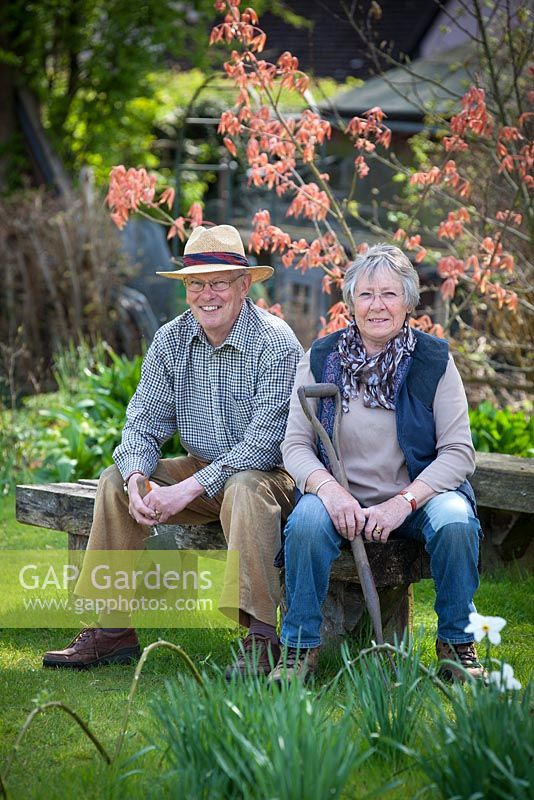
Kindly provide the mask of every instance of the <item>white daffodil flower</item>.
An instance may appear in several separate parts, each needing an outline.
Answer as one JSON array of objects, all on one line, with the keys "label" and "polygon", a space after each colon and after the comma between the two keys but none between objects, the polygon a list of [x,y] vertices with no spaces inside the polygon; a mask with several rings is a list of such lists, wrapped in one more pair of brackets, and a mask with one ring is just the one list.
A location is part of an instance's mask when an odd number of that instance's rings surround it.
[{"label": "white daffodil flower", "polygon": [[489,676],[489,681],[494,684],[503,692],[507,690],[518,690],[521,688],[521,684],[514,676],[514,672],[512,666],[506,663],[503,663],[500,671],[492,671]]},{"label": "white daffodil flower", "polygon": [[469,625],[464,629],[466,633],[472,633],[477,643],[479,642],[487,635],[490,642],[495,645],[500,644],[501,640],[500,632],[506,624],[506,620],[501,617],[485,616],[481,615],[476,612],[469,613]]}]

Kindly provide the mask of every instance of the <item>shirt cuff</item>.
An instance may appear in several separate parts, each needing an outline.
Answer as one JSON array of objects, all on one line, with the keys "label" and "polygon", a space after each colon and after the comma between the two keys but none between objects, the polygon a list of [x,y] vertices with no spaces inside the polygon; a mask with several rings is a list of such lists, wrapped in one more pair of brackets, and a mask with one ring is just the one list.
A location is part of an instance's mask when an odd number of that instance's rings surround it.
[{"label": "shirt cuff", "polygon": [[147,476],[150,477],[155,468],[146,462],[144,464],[140,462],[138,458],[121,458],[115,459],[115,463],[125,482],[133,473],[138,472]]},{"label": "shirt cuff", "polygon": [[139,470],[132,470],[128,475],[124,476],[124,484],[126,485],[129,481],[129,479],[133,476],[131,475],[136,475],[136,474],[145,476],[146,474],[142,472]]},{"label": "shirt cuff", "polygon": [[236,470],[226,471],[218,464],[214,462],[208,465],[194,474],[195,479],[203,486],[208,497],[213,497],[224,489],[226,482]]}]

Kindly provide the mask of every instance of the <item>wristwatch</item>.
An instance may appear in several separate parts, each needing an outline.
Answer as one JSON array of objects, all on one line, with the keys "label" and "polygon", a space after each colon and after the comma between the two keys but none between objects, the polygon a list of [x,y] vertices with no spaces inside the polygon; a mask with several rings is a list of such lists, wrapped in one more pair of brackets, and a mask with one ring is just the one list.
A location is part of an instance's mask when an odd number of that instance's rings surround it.
[{"label": "wristwatch", "polygon": [[417,508],[417,501],[414,495],[410,491],[404,490],[400,492],[399,491],[399,495],[409,502],[411,506],[412,512],[415,512]]}]

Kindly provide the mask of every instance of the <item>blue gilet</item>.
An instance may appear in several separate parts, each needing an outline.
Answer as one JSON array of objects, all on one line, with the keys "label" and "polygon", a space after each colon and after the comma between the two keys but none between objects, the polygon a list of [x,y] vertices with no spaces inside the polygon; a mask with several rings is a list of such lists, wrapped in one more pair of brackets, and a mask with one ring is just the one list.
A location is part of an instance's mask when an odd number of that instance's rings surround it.
[{"label": "blue gilet", "polygon": [[[405,459],[410,481],[415,480],[420,473],[437,458],[436,435],[433,408],[433,402],[437,386],[447,367],[449,347],[446,341],[418,331],[414,330],[417,341],[416,346],[411,356],[406,356],[400,363],[395,380],[394,391],[397,437]],[[312,373],[316,382],[335,383],[342,392],[342,371],[340,358],[337,348],[338,339],[343,331],[338,331],[313,343],[310,354],[310,364]],[[319,401],[319,419],[332,438],[335,405],[333,397]],[[476,504],[473,489],[466,479],[456,490],[466,496],[476,514]],[[329,468],[328,458],[320,442],[318,441],[319,458]]]}]

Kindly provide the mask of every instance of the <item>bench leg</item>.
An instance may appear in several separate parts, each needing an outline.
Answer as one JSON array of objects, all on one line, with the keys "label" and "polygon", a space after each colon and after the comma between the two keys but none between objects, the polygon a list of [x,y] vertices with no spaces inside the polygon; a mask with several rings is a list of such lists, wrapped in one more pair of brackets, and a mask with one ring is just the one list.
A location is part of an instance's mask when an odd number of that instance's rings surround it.
[{"label": "bench leg", "polygon": [[[355,584],[344,581],[330,580],[328,595],[322,607],[323,620],[320,633],[322,643],[333,642],[344,636],[352,634],[357,630],[364,617],[366,610],[364,598],[359,584]],[[281,596],[279,606],[281,630],[287,609],[285,586],[285,570],[282,566],[280,573]]]},{"label": "bench leg", "polygon": [[88,541],[88,536],[76,534],[68,533],[68,550],[86,550]]},{"label": "bench leg", "polygon": [[511,562],[527,571],[532,571],[534,564],[534,540],[532,533],[534,526],[534,514],[501,511],[496,509],[481,508],[478,513],[485,537],[481,545],[481,554],[482,570],[486,572],[509,565]]},{"label": "bench leg", "polygon": [[406,630],[411,631],[413,627],[413,585],[409,584],[407,585],[401,585],[380,590],[379,593],[380,598],[385,641],[393,643],[395,636],[400,642]]},{"label": "bench leg", "polygon": [[[343,581],[331,581],[329,592],[323,608],[323,623],[321,633],[323,643],[341,636],[360,634],[362,624],[368,626],[370,639],[374,635],[367,614],[361,586]],[[381,607],[385,641],[393,642],[395,635],[400,641],[405,630],[411,630],[413,623],[413,589],[411,584],[378,589]]]}]

